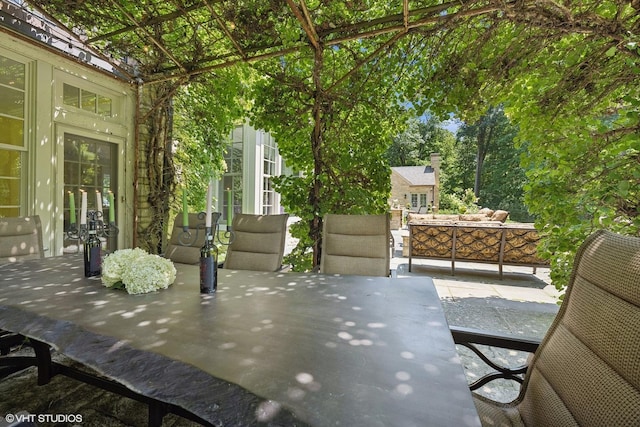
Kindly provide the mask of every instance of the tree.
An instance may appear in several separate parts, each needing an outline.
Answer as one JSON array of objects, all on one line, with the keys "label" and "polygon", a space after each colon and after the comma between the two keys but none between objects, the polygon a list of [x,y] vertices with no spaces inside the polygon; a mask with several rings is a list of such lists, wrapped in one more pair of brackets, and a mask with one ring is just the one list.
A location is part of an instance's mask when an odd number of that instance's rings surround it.
[{"label": "tree", "polygon": [[593,1],[579,2],[537,2],[528,4],[526,9],[512,8],[453,25],[442,38],[438,67],[427,80],[438,84],[424,89],[425,102],[433,102],[432,108],[445,108],[472,123],[482,112],[483,106],[503,104],[507,115],[520,129],[516,142],[523,151],[521,164],[527,172],[528,183],[525,187],[525,201],[544,237],[540,253],[551,261],[551,276],[557,288],[562,289],[567,283],[576,249],[588,234],[599,228],[608,228],[624,234],[638,235],[640,228],[639,202],[640,114],[640,56],[638,28],[640,5],[636,2]]},{"label": "tree", "polygon": [[503,110],[500,106],[489,108],[486,114],[472,124],[463,124],[457,134],[458,161],[455,165],[447,184],[454,193],[460,193],[462,189],[473,188],[473,193],[478,199],[480,205],[494,209],[502,209],[510,212],[510,218],[517,221],[532,221],[533,219],[524,204],[524,186],[526,182],[525,170],[520,166],[520,156],[526,152],[525,147],[515,148],[515,139],[519,130],[505,115]]},{"label": "tree", "polygon": [[467,143],[475,146],[475,174],[473,188],[476,197],[480,197],[481,179],[485,160],[490,151],[494,151],[497,147],[500,139],[498,135],[503,130],[502,127],[505,123],[504,116],[501,108],[489,107],[486,113],[477,121],[471,125],[463,125],[459,131],[458,136],[461,141],[468,140]]},{"label": "tree", "polygon": [[440,118],[432,114],[428,113],[422,116],[427,118],[418,122],[418,130],[424,142],[418,148],[418,158],[420,161],[416,164],[426,164],[430,163],[430,155],[433,153],[439,153],[443,159],[448,159],[454,155],[455,145],[455,137],[453,133],[443,127],[443,123]]},{"label": "tree", "polygon": [[[638,211],[638,134],[640,130],[640,57],[639,42],[640,4],[637,0],[531,1],[505,1],[425,2],[419,7],[396,1],[267,2],[253,1],[194,4],[192,13],[176,13],[141,2],[122,2],[112,5],[96,1],[76,2],[73,9],[64,1],[30,1],[70,25],[83,40],[92,40],[93,47],[107,46],[116,57],[136,57],[137,72],[155,78],[154,84],[176,79],[188,83],[194,75],[242,61],[268,60],[258,67],[265,76],[259,98],[272,112],[260,106],[253,119],[278,130],[294,165],[306,176],[292,193],[291,201],[304,192],[316,263],[320,252],[318,236],[322,213],[339,200],[327,185],[356,183],[357,195],[348,203],[361,209],[377,207],[384,194],[381,169],[373,154],[380,154],[379,138],[394,128],[405,102],[410,101],[419,114],[428,111],[443,117],[451,112],[471,124],[491,105],[504,104],[506,113],[520,128],[518,141],[524,149],[522,161],[530,179],[524,196],[544,236],[543,255],[552,259],[552,276],[558,287],[564,286],[576,246],[594,229],[605,226],[626,234],[638,234],[640,222]],[[154,165],[153,197],[135,203],[162,201],[167,190],[166,181],[173,178],[171,159]],[[167,128],[148,126],[154,133],[148,158],[167,152]],[[347,143],[364,144],[373,139],[371,157],[357,149],[350,152]],[[156,123],[167,123],[166,103],[160,101]],[[157,91],[163,101],[172,88]],[[212,11],[219,7],[219,17],[212,20]]]},{"label": "tree", "polygon": [[251,81],[250,71],[244,66],[220,71],[215,78],[204,76],[180,88],[174,99],[174,134],[175,164],[179,173],[178,182],[188,190],[188,205],[197,211],[204,211],[207,185],[211,178],[220,178],[226,169],[224,154],[228,147],[229,137],[235,123],[245,117],[248,106],[245,100],[247,86]]},{"label": "tree", "polygon": [[[272,132],[278,142],[279,148],[288,165],[298,172],[299,176],[275,179],[276,189],[282,194],[282,203],[291,214],[301,217],[302,221],[291,233],[301,239],[290,260],[296,269],[306,269],[319,265],[322,218],[327,212],[361,214],[386,212],[390,186],[390,171],[385,155],[392,135],[406,119],[407,109],[399,102],[406,79],[412,72],[401,43],[393,48],[366,40],[358,40],[343,46],[325,49],[320,45],[315,48],[313,60],[304,55],[290,55],[275,61],[262,62],[257,68],[268,77],[260,80],[255,87],[255,105],[251,113],[252,124]],[[308,260],[308,248],[312,248],[313,259]]]},{"label": "tree", "polygon": [[430,154],[439,152],[444,159],[454,154],[455,139],[451,131],[447,130],[442,127],[442,122],[435,116],[427,114],[419,118],[415,117],[411,117],[408,121],[405,129],[399,134],[393,137],[389,148],[387,154],[390,166],[403,166],[428,165],[430,161]]},{"label": "tree", "polygon": [[[259,68],[267,75],[257,93],[263,106],[254,116],[255,123],[264,123],[269,130],[276,129],[289,161],[305,176],[285,191],[285,200],[306,203],[309,207],[304,216],[309,225],[315,253],[319,254],[318,238],[321,215],[341,199],[326,186],[354,182],[337,180],[348,167],[357,168],[377,163],[362,152],[354,163],[347,142],[367,140],[358,130],[372,126],[374,139],[385,133],[379,130],[392,127],[387,116],[401,110],[390,98],[400,93],[413,102],[419,114],[427,110],[441,116],[452,113],[473,124],[490,105],[504,104],[506,114],[521,128],[517,141],[523,154],[522,165],[527,171],[529,183],[525,188],[525,199],[545,238],[541,253],[552,260],[552,278],[559,289],[565,285],[577,244],[596,228],[607,227],[626,234],[638,234],[640,219],[638,212],[638,170],[640,118],[640,87],[637,83],[640,72],[640,52],[638,48],[638,3],[592,0],[580,2],[509,2],[496,4],[490,13],[472,13],[475,3],[461,4],[443,25],[412,31],[396,38],[351,39],[326,49],[323,37],[312,38],[309,54],[287,54]],[[383,187],[373,186],[370,199],[365,191],[370,180],[365,179],[356,185],[358,196],[349,202],[351,206],[369,206],[368,201],[382,199]],[[323,10],[323,23],[348,22],[351,14],[340,1]],[[422,86],[413,78],[409,84],[398,84],[407,74],[421,76]],[[372,18],[385,5],[372,2]],[[364,169],[361,178],[381,175]],[[386,117],[378,109],[392,108]],[[355,120],[358,109],[365,121]],[[377,118],[390,126],[379,126]],[[375,144],[371,153],[380,152]],[[381,66],[380,75],[372,71]],[[396,69],[388,64],[396,60]]]},{"label": "tree", "polygon": [[407,127],[403,132],[393,137],[391,144],[387,152],[387,156],[390,166],[410,166],[419,164],[420,160],[419,147],[425,143],[423,136],[420,132],[418,119],[413,118],[408,121]]}]

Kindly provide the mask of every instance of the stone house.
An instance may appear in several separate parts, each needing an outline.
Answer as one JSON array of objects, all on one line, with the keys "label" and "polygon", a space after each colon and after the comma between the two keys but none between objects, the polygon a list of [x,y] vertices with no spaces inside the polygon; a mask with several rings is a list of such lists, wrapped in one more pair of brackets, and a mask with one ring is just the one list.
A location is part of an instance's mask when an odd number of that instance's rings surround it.
[{"label": "stone house", "polygon": [[432,153],[430,157],[430,165],[426,166],[413,166],[391,167],[391,195],[389,201],[390,206],[397,208],[407,208],[412,211],[419,212],[426,212],[431,208],[437,212],[439,203],[440,154]]}]

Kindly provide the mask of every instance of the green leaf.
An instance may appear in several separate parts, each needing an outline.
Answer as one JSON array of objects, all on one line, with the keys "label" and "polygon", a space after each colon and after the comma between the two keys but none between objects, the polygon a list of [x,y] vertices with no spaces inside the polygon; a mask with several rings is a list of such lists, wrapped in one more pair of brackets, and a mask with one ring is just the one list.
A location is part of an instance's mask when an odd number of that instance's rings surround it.
[{"label": "green leaf", "polygon": [[617,188],[619,193],[622,197],[626,197],[629,193],[630,186],[630,182],[628,181],[620,181]]}]

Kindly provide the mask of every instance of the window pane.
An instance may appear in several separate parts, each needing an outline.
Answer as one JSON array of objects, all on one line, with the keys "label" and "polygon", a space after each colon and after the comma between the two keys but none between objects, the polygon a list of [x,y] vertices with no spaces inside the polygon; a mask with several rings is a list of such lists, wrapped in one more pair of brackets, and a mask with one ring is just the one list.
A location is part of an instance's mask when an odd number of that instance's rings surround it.
[{"label": "window pane", "polygon": [[23,90],[25,89],[25,65],[21,63],[0,55],[0,84]]},{"label": "window pane", "polygon": [[85,163],[80,166],[81,168],[81,174],[80,185],[87,187],[95,187],[95,165],[90,163]]},{"label": "window pane", "polygon": [[0,149],[0,216],[19,216],[21,203],[20,195],[22,164],[22,153],[17,151],[3,150]]},{"label": "window pane", "polygon": [[112,115],[112,101],[110,98],[103,96],[98,96],[98,114],[109,117]]},{"label": "window pane", "polygon": [[76,162],[70,161],[72,162],[64,161],[64,183],[79,183],[79,164]]},{"label": "window pane", "polygon": [[242,149],[233,148],[232,155],[231,163],[232,164],[228,165],[230,169],[229,172],[232,173],[237,174],[241,174],[242,172]]},{"label": "window pane", "polygon": [[[87,206],[89,210],[96,209],[99,202],[96,196],[97,191],[101,192],[103,209],[105,218],[108,214],[108,192],[118,187],[115,181],[117,174],[117,145],[76,135],[65,134],[64,151],[65,155],[64,166],[64,183],[65,189],[64,212],[64,229],[68,230],[70,217],[68,192],[72,192],[75,198],[77,222],[81,221],[79,215],[81,200],[81,190],[87,192]],[[108,250],[114,250],[116,246],[116,238],[108,238]],[[64,244],[67,249],[71,246],[75,246],[79,242],[72,240],[66,240]]]},{"label": "window pane", "polygon": [[[24,131],[26,72],[26,65],[0,55],[0,144],[18,147],[24,147]],[[24,156],[26,155],[21,151],[0,149],[0,217],[7,216],[19,216],[21,212],[21,193]]]},{"label": "window pane", "polygon": [[275,194],[274,194],[272,182],[270,177],[265,175],[263,178],[263,191],[262,210],[263,214],[270,214],[274,213],[274,204]]},{"label": "window pane", "polygon": [[233,176],[233,187],[232,185],[233,192],[233,198],[234,212],[241,212],[242,202],[242,176]]},{"label": "window pane", "polygon": [[233,130],[232,137],[232,141],[235,142],[242,142],[243,138],[243,127],[239,126],[241,127],[237,127]]},{"label": "window pane", "polygon": [[0,207],[0,217],[16,217],[20,216],[20,209],[18,208],[6,208]]},{"label": "window pane", "polygon": [[24,122],[23,120],[5,117],[0,116],[0,129],[3,129],[0,133],[0,144],[4,144],[21,147],[24,146],[24,137],[23,126]]},{"label": "window pane", "polygon": [[97,97],[96,94],[88,91],[82,90],[81,93],[81,109],[92,112],[96,113],[96,101]]},{"label": "window pane", "polygon": [[20,208],[20,180],[16,179],[0,178],[0,206],[7,207],[13,207]]},{"label": "window pane", "polygon": [[22,90],[17,90],[3,86],[0,86],[0,113],[19,118],[24,118],[24,102],[25,94]]},{"label": "window pane", "polygon": [[63,86],[63,104],[71,106],[78,108],[80,107],[80,89],[76,87],[69,85],[65,83]]},{"label": "window pane", "polygon": [[73,139],[74,138],[65,137],[64,150],[64,157],[65,161],[75,161],[75,162],[79,161],[80,143]]},{"label": "window pane", "polygon": [[96,159],[98,164],[103,165],[110,165],[112,160],[111,159],[111,151],[110,147],[106,147],[98,146],[96,149]]}]

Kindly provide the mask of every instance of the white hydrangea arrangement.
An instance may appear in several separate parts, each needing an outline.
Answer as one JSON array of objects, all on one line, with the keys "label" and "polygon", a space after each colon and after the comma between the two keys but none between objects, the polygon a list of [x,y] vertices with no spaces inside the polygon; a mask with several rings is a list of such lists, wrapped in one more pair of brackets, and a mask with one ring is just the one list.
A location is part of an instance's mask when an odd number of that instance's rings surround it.
[{"label": "white hydrangea arrangement", "polygon": [[139,248],[118,250],[106,256],[102,265],[102,282],[104,286],[111,288],[124,289],[130,294],[142,294],[168,288],[176,279],[176,269],[171,261],[157,255],[150,254]]}]

